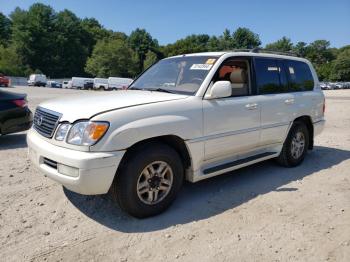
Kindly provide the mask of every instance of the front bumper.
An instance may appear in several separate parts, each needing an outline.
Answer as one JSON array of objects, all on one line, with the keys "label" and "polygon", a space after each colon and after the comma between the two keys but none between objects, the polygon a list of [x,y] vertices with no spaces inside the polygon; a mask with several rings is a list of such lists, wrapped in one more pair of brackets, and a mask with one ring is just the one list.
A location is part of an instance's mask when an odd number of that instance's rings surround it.
[{"label": "front bumper", "polygon": [[23,108],[17,108],[7,111],[5,116],[3,116],[1,120],[3,121],[1,128],[1,132],[3,135],[13,133],[20,132],[28,130],[32,126],[33,118],[32,112],[27,107]]},{"label": "front bumper", "polygon": [[[57,146],[45,141],[35,130],[31,129],[27,135],[27,140],[29,151],[29,157],[36,167],[46,176],[56,181],[72,191],[82,194],[88,195],[103,194],[107,193],[112,183],[119,164],[125,152],[126,151],[106,152],[86,152],[78,151]],[[47,160],[53,161],[49,163],[63,164],[63,165],[74,168],[78,171],[77,176],[71,176],[59,173],[57,168],[52,165],[47,165]]]}]

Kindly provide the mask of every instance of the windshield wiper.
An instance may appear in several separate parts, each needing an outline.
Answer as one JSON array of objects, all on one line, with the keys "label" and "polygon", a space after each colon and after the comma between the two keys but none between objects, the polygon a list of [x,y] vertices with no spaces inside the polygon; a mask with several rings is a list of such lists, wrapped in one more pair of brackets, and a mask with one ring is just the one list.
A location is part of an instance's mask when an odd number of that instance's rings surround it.
[{"label": "windshield wiper", "polygon": [[166,89],[160,88],[157,88],[153,89],[147,89],[151,91],[163,92],[170,93],[174,94],[176,92]]},{"label": "windshield wiper", "polygon": [[127,89],[131,90],[135,90],[150,91],[162,92],[171,93],[173,94],[177,92],[175,92],[167,89],[159,88],[141,88],[135,87],[131,87]]},{"label": "windshield wiper", "polygon": [[130,87],[126,89],[133,90],[145,90],[137,87]]}]

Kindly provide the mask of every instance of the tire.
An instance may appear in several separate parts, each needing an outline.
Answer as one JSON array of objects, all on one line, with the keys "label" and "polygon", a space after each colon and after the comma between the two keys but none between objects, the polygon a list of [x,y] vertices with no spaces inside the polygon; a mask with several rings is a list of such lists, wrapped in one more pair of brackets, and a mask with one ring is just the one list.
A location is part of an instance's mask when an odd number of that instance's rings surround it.
[{"label": "tire", "polygon": [[[184,171],[183,165],[180,157],[174,149],[164,144],[152,143],[137,147],[122,165],[112,184],[110,192],[113,199],[116,200],[122,210],[135,217],[142,218],[153,216],[159,214],[169,207],[174,200],[183,183]],[[162,166],[166,165],[161,173],[166,170],[164,177],[155,175],[153,176],[145,176],[147,167],[149,172],[151,166],[156,170]],[[150,194],[154,201],[148,199]],[[164,186],[168,184],[172,184],[169,186]],[[163,190],[159,188],[168,188]],[[155,193],[158,197],[156,200]],[[140,190],[137,189],[139,185]],[[143,190],[147,192],[142,193]]]},{"label": "tire", "polygon": [[[294,167],[300,165],[303,161],[307,152],[309,145],[309,134],[308,130],[306,126],[303,122],[294,122],[285,141],[281,152],[277,160],[280,165],[287,167]],[[304,145],[301,147],[302,140]]]}]

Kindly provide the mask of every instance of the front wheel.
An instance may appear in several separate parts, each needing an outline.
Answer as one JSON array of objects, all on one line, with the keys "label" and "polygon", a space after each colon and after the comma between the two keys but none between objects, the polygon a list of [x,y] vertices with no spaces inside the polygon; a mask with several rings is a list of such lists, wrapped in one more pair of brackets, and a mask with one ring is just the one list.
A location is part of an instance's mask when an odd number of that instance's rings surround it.
[{"label": "front wheel", "polygon": [[111,187],[112,198],[116,199],[120,207],[125,211],[131,215],[139,218],[143,218],[156,215],[162,212],[171,205],[182,185],[184,173],[181,159],[176,151],[172,148],[163,144],[149,144],[138,148],[132,155],[128,156],[117,175]]},{"label": "front wheel", "polygon": [[309,134],[308,130],[306,126],[303,122],[294,122],[284,143],[281,153],[277,159],[280,164],[287,167],[293,167],[297,166],[302,163],[304,159],[308,149],[309,145]]}]

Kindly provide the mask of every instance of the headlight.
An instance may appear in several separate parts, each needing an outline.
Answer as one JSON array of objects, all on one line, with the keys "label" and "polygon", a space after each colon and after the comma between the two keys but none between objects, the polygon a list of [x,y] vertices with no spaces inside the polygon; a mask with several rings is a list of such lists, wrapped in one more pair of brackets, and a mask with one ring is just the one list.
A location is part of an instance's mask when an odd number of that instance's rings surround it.
[{"label": "headlight", "polygon": [[55,136],[55,139],[59,141],[63,141],[64,140],[71,125],[66,123],[62,124],[61,124],[58,129]]},{"label": "headlight", "polygon": [[99,140],[102,138],[102,137],[106,132],[109,126],[109,123],[105,122],[95,122],[81,121],[83,122],[78,122],[72,126],[69,132],[67,139],[67,143],[75,145],[85,145],[89,146],[94,144]]}]

